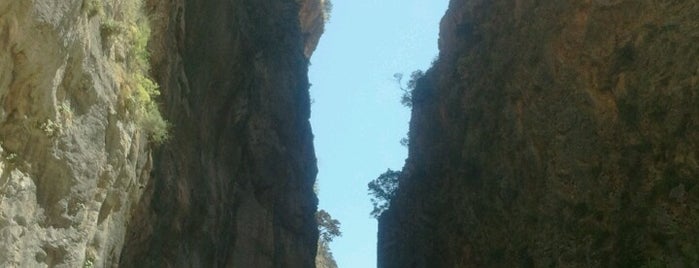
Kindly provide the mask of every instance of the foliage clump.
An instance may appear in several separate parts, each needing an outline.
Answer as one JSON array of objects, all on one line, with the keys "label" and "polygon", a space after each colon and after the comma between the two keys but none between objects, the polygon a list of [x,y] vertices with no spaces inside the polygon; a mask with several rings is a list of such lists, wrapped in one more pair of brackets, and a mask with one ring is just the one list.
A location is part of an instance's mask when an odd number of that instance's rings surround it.
[{"label": "foliage clump", "polygon": [[101,35],[106,38],[122,34],[125,32],[125,28],[123,24],[122,23],[112,19],[108,19],[101,23],[100,28]]},{"label": "foliage clump", "polygon": [[96,16],[100,16],[104,14],[104,9],[102,4],[100,0],[84,0],[82,4],[82,10],[90,17]]},{"label": "foliage clump", "polygon": [[161,144],[168,139],[168,131],[169,125],[162,116],[159,110],[158,104],[156,103],[154,98],[159,96],[158,85],[150,79],[137,73],[134,78],[136,86],[137,87],[130,100],[134,108],[138,125],[147,133],[151,141],[157,144]]},{"label": "foliage clump", "polygon": [[320,238],[318,241],[318,250],[316,260],[317,263],[319,258],[324,259],[324,267],[337,267],[331,251],[329,245],[329,244],[333,239],[342,235],[340,228],[340,222],[332,217],[327,211],[323,210],[316,211],[316,220],[318,228],[320,234]]},{"label": "foliage clump", "polygon": [[375,179],[368,183],[368,187],[369,193],[372,197],[371,198],[373,209],[370,215],[377,219],[389,208],[391,200],[395,197],[399,184],[398,179],[401,173],[400,171],[396,171],[389,169],[388,170]]},{"label": "foliage clump", "polygon": [[325,22],[328,22],[330,19],[333,6],[332,2],[329,0],[324,0],[323,2],[322,0],[323,12],[323,18]]},{"label": "foliage clump", "polygon": [[340,222],[332,217],[327,211],[321,209],[316,212],[316,219],[318,226],[320,234],[320,241],[326,244],[330,243],[333,239],[342,235],[340,228]]},{"label": "foliage clump", "polygon": [[401,145],[405,147],[409,147],[410,141],[408,136],[401,138],[401,140],[399,142]]},{"label": "foliage clump", "polygon": [[[160,94],[158,84],[148,77],[150,69],[150,62],[147,47],[151,33],[147,16],[143,14],[141,1],[135,0],[130,0],[123,2],[115,3],[112,9],[121,11],[118,15],[113,13],[111,18],[102,18],[100,30],[103,39],[121,43],[124,48],[124,67],[121,73],[123,77],[119,95],[122,102],[137,124],[148,136],[151,141],[157,144],[164,142],[168,137],[169,124],[161,115],[156,99]],[[88,4],[96,1],[97,0],[88,0]],[[96,4],[89,4],[90,7]]]},{"label": "foliage clump", "polygon": [[412,107],[413,102],[413,98],[412,94],[414,90],[417,85],[418,80],[424,76],[424,72],[421,70],[416,70],[411,73],[410,78],[406,86],[403,86],[402,81],[403,77],[403,73],[395,73],[393,76],[397,83],[398,83],[399,87],[403,93],[401,97],[401,104],[407,107]]}]

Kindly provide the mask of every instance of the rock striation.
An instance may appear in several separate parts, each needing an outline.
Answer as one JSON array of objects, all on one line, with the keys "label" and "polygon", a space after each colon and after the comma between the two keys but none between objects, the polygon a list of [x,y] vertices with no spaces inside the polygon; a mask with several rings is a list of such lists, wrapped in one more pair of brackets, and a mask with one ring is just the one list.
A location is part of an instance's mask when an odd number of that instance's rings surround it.
[{"label": "rock striation", "polygon": [[439,59],[418,83],[412,95],[413,107],[409,138],[409,152],[397,195],[379,221],[378,267],[693,267],[699,265],[699,111],[699,4],[689,1],[610,1],[452,0],[441,25]]}]

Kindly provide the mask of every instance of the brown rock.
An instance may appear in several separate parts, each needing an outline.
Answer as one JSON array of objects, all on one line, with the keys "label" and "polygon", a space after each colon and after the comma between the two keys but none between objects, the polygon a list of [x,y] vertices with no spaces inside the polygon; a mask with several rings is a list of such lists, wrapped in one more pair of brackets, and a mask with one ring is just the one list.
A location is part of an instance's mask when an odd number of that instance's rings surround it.
[{"label": "brown rock", "polygon": [[379,221],[379,267],[641,267],[667,264],[691,267],[699,265],[699,208],[699,166],[696,161],[699,150],[699,48],[697,44],[699,4],[689,1],[662,2],[621,0],[617,1],[501,1],[453,0],[441,26],[439,61],[418,84],[414,92],[410,137],[410,153],[397,197]]}]

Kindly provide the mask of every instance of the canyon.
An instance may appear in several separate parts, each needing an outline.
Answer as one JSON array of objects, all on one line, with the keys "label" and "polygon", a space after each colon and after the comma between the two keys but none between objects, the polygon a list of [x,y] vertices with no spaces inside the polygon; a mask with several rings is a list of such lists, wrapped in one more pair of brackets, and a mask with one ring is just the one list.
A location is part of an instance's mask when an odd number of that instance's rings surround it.
[{"label": "canyon", "polygon": [[[311,128],[308,65],[329,17],[327,0],[63,0],[0,0],[0,267],[337,267],[327,246],[320,244],[316,214],[318,202],[314,189],[317,167]],[[417,82],[409,97],[412,108],[407,159],[398,179],[399,187],[387,210],[379,218],[377,266],[382,268],[437,267],[699,267],[699,20],[699,4],[690,1],[580,0],[545,1],[525,0],[452,0],[440,26],[439,57]]]}]

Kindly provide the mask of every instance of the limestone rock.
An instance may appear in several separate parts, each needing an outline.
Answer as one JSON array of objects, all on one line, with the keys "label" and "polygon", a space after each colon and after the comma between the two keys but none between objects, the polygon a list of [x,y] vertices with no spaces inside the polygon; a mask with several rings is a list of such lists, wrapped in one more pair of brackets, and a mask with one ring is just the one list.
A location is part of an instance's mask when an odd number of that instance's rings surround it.
[{"label": "limestone rock", "polygon": [[[140,198],[151,163],[146,137],[120,103],[121,83],[125,77],[118,70],[124,69],[127,62],[114,56],[119,49],[113,48],[114,42],[102,42],[106,37],[100,29],[110,11],[98,17],[87,10],[82,0],[50,1],[0,1],[0,267],[82,267],[86,265],[113,266],[117,263],[132,205]],[[106,8],[119,8],[108,4]]]}]

